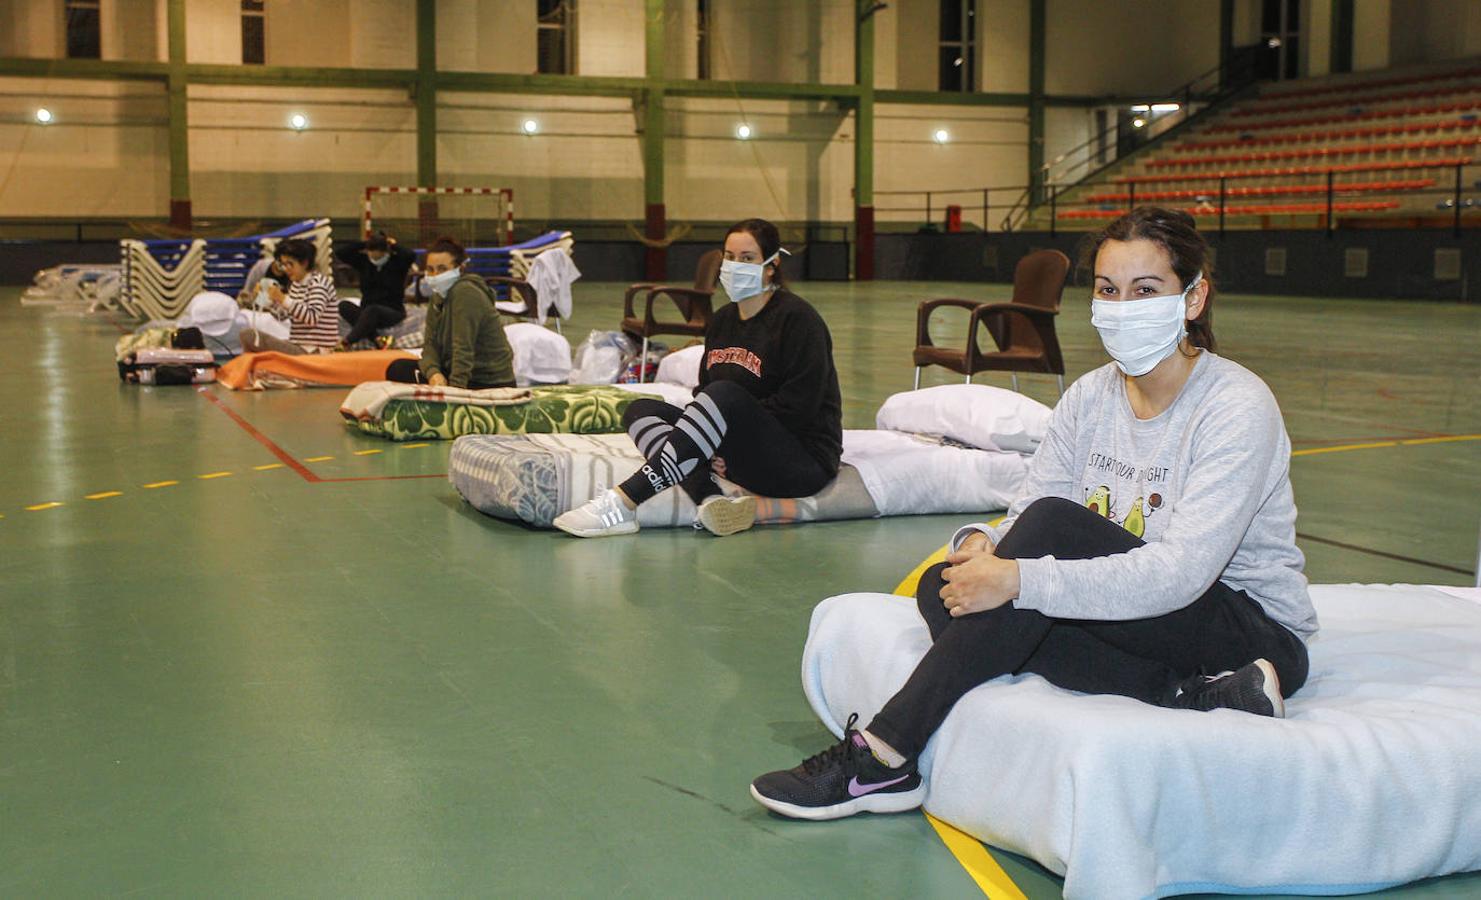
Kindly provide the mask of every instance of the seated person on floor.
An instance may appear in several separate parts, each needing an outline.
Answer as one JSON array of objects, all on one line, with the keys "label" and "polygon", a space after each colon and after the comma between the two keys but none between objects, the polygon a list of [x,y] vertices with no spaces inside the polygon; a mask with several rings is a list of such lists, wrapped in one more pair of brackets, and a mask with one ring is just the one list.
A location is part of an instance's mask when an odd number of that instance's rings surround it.
[{"label": "seated person on floor", "polygon": [[267,310],[275,318],[287,321],[291,327],[288,341],[273,337],[258,329],[246,329],[241,334],[242,347],[248,352],[274,351],[296,355],[334,351],[338,343],[336,290],[331,278],[316,270],[317,250],[313,243],[300,239],[290,239],[279,243],[275,256],[292,284],[286,292],[275,282],[269,282],[267,290],[270,304]]},{"label": "seated person on floor", "polygon": [[415,262],[415,252],[398,246],[396,240],[379,231],[366,240],[336,244],[334,252],[336,258],[355,270],[359,279],[362,302],[341,301],[338,306],[339,315],[352,326],[343,343],[351,346],[362,340],[375,337],[377,332],[400,323],[406,316],[403,293],[409,272]]},{"label": "seated person on floor", "polygon": [[432,294],[428,307],[420,361],[402,360],[388,367],[387,380],[474,389],[514,386],[513,353],[496,309],[494,292],[479,275],[462,271],[467,259],[463,246],[449,238],[440,238],[427,249],[423,282]]},{"label": "seated person on floor", "polygon": [[1215,354],[1210,312],[1214,295],[1207,244],[1186,212],[1144,206],[1116,221],[1095,239],[1086,258],[1093,266],[1092,321],[1113,361],[1079,379],[1058,403],[1020,495],[999,527],[968,525],[956,532],[947,561],[925,572],[916,599],[934,642],[908,680],[862,731],[851,716],[842,742],[791,769],[761,775],[750,786],[755,800],[780,815],[816,820],[916,808],[927,793],[916,761],[959,697],[1001,675],[1034,673],[1069,691],[1127,696],[1157,706],[1194,710],[1225,708],[1278,717],[1309,674],[1306,641],[1318,628],[1295,538],[1295,508],[1289,476],[1290,444],[1275,398],[1256,374]]},{"label": "seated person on floor", "polygon": [[242,289],[237,296],[238,303],[245,307],[257,304],[257,297],[261,295],[261,305],[265,307],[268,303],[266,292],[266,282],[277,282],[285,291],[292,283],[275,256],[259,259],[249,270]]},{"label": "seated person on floor", "polygon": [[780,271],[781,239],[773,223],[753,218],[733,226],[726,235],[720,281],[731,302],[713,315],[705,336],[705,350],[694,401],[683,409],[652,399],[633,401],[624,415],[624,424],[647,463],[627,481],[553,520],[556,527],[578,537],[599,537],[637,532],[636,506],[663,491],[679,486],[697,503],[699,523],[715,535],[728,535],[751,527],[756,517],[754,496],[724,497],[712,474],[721,475],[756,495],[783,498],[807,497],[818,492],[837,476],[842,449],[841,400],[829,329],[815,309],[785,288]]}]

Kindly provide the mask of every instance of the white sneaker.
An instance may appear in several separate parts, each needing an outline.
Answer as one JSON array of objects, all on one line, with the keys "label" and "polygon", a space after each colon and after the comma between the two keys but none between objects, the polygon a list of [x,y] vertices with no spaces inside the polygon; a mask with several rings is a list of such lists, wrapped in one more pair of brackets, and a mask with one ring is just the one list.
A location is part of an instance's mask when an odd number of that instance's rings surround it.
[{"label": "white sneaker", "polygon": [[569,511],[555,518],[552,524],[557,528],[569,534],[582,538],[612,536],[636,533],[639,529],[635,509],[630,509],[613,488],[609,489],[580,507]]},{"label": "white sneaker", "polygon": [[728,496],[714,495],[705,499],[698,507],[698,522],[706,529],[716,536],[725,536],[749,529],[754,524],[757,512],[756,497],[749,495]]}]

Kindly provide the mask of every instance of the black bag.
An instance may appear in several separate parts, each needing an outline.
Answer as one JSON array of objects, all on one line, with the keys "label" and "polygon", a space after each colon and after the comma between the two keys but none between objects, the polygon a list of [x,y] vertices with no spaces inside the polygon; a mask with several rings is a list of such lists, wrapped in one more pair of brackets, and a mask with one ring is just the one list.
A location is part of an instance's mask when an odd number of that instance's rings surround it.
[{"label": "black bag", "polygon": [[185,327],[177,330],[172,339],[172,348],[177,349],[206,349],[203,332],[197,327]]}]

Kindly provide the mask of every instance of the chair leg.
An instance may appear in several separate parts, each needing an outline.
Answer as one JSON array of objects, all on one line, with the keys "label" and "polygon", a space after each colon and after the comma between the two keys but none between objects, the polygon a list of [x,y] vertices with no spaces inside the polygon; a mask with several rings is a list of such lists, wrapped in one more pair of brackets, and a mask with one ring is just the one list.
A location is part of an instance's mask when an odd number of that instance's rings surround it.
[{"label": "chair leg", "polygon": [[964,382],[966,384],[972,384],[972,377],[970,373],[965,377]]},{"label": "chair leg", "polygon": [[645,372],[646,368],[646,361],[649,345],[649,338],[645,335],[643,339],[641,353],[639,359],[639,366],[638,370],[639,378],[639,384],[644,383]]},{"label": "chair leg", "polygon": [[1062,397],[1064,393],[1064,375],[1056,375],[1058,384],[1059,391],[1059,395]]},{"label": "chair leg", "polygon": [[921,367],[917,366],[914,370],[913,390],[920,390]]},{"label": "chair leg", "polygon": [[1019,383],[1017,374],[1016,373],[1011,373],[1011,378],[1012,388],[1014,392],[1020,392]]},{"label": "chair leg", "polygon": [[555,325],[555,329],[558,334],[563,334],[562,330],[561,319],[557,315],[554,320]]}]

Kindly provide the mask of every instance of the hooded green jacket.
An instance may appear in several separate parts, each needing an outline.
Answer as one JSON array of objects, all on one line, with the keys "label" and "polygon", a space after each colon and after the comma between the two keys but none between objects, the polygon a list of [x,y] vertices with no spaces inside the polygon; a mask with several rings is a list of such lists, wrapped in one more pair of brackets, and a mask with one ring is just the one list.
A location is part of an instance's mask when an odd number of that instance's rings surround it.
[{"label": "hooded green jacket", "polygon": [[494,303],[495,297],[490,287],[477,274],[465,273],[453,286],[445,297],[434,295],[428,307],[420,367],[425,379],[442,373],[450,386],[462,388],[473,387],[514,386],[513,354]]}]

